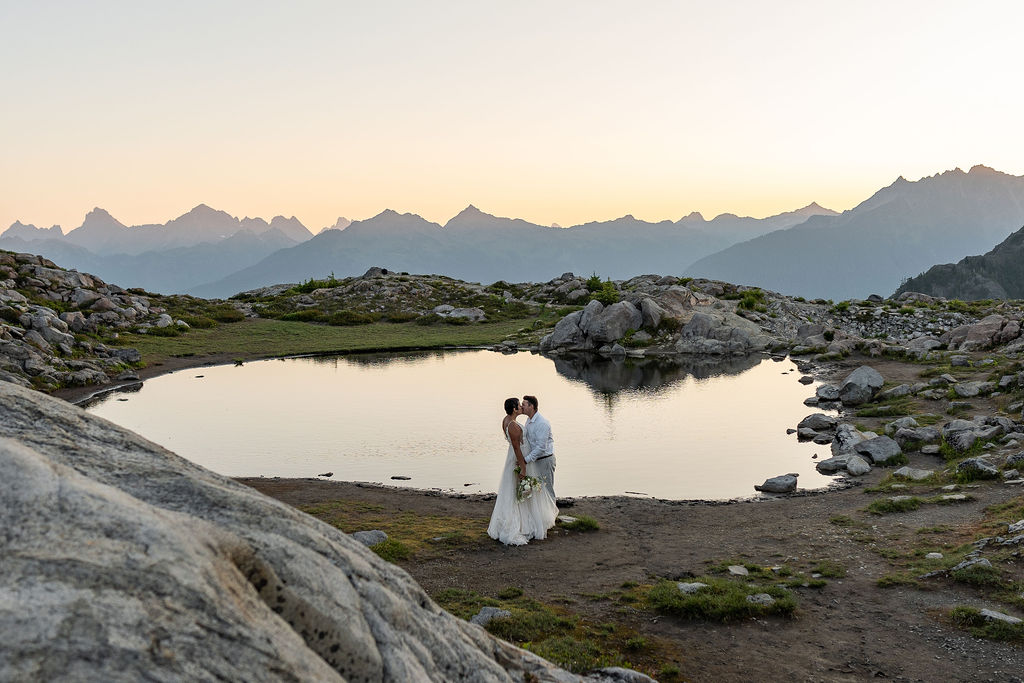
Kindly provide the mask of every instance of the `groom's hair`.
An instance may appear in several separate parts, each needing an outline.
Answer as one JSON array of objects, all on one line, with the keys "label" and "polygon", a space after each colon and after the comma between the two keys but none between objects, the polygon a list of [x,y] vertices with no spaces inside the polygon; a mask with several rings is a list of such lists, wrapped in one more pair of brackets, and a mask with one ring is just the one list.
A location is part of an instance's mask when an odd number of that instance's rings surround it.
[{"label": "groom's hair", "polygon": [[504,403],[504,408],[507,415],[510,415],[513,411],[519,407],[519,399],[515,398],[507,398]]},{"label": "groom's hair", "polygon": [[534,410],[538,410],[539,408],[538,399],[534,396],[528,395],[524,395],[523,400],[529,403],[533,406]]}]

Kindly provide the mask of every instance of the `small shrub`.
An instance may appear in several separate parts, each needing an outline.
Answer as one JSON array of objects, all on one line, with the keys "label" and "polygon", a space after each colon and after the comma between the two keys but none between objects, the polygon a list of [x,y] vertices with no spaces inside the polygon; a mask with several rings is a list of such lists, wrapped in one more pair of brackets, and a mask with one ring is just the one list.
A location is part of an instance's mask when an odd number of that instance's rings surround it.
[{"label": "small shrub", "polygon": [[161,337],[176,337],[181,336],[182,333],[175,324],[164,327],[150,327],[147,332],[147,335]]},{"label": "small shrub", "polygon": [[217,324],[213,319],[203,316],[187,315],[183,315],[179,318],[190,326],[190,327],[200,329],[208,329],[213,327]]},{"label": "small shrub", "polygon": [[601,289],[592,292],[591,299],[596,300],[607,306],[616,303],[620,300],[620,293],[613,283],[609,279],[602,284]]},{"label": "small shrub", "polygon": [[519,587],[510,586],[496,594],[499,599],[509,600],[521,597],[525,592]]},{"label": "small shrub", "polygon": [[239,322],[245,319],[245,315],[240,311],[229,305],[221,305],[210,310],[210,317],[214,320],[218,322],[228,323]]},{"label": "small shrub", "polygon": [[314,309],[303,309],[305,310],[296,311],[282,315],[279,320],[286,321],[309,322],[323,322],[325,319],[324,315],[319,311]]},{"label": "small shrub", "polygon": [[599,530],[600,527],[598,522],[592,517],[580,515],[576,517],[574,522],[559,525],[564,529],[578,531],[594,531]]},{"label": "small shrub", "polygon": [[0,308],[0,318],[8,322],[16,325],[20,325],[20,319],[21,313],[13,308],[8,307]]},{"label": "small shrub", "polygon": [[812,569],[812,573],[817,573],[824,577],[831,578],[842,578],[846,576],[846,568],[837,562],[831,561],[822,561]]},{"label": "small shrub", "polygon": [[877,580],[876,585],[881,588],[906,587],[915,587],[919,585],[918,580],[913,576],[903,573],[896,574],[888,574],[881,577]]},{"label": "small shrub", "polygon": [[[790,592],[775,586],[754,586],[721,578],[700,577],[699,581],[706,583],[708,587],[692,594],[683,594],[673,581],[661,581],[652,588],[648,595],[649,604],[658,611],[686,618],[725,622],[751,617],[771,614],[789,616],[796,609],[796,603]],[[775,603],[767,606],[748,602],[746,596],[764,592],[775,598]]]},{"label": "small shrub", "polygon": [[876,500],[869,504],[867,511],[872,514],[879,515],[893,513],[906,512],[916,510],[921,506],[923,499],[916,497],[894,499],[889,498]]},{"label": "small shrub", "polygon": [[625,643],[625,650],[634,652],[645,650],[648,646],[646,639],[641,636],[638,636],[627,639]]},{"label": "small shrub", "polygon": [[290,289],[286,293],[292,294],[301,293],[306,294],[322,288],[333,288],[342,285],[342,281],[336,279],[333,273],[326,279],[322,280],[318,280],[311,278],[305,282]]},{"label": "small shrub", "polygon": [[980,565],[976,564],[950,573],[950,576],[956,581],[976,586],[998,586],[1002,584],[1003,580],[999,571],[996,567]]},{"label": "small shrub", "polygon": [[844,313],[848,311],[850,306],[850,301],[846,300],[847,301],[841,301],[833,306],[831,310],[834,313]]},{"label": "small shrub", "polygon": [[373,314],[365,313],[349,310],[339,310],[331,314],[327,321],[329,325],[336,326],[352,326],[373,323],[380,317]]},{"label": "small shrub", "polygon": [[586,288],[591,292],[596,292],[602,289],[603,283],[600,277],[595,273],[591,277],[587,279],[586,284]]},{"label": "small shrub", "polygon": [[758,288],[754,288],[744,291],[736,307],[747,310],[755,310],[759,305],[764,309],[763,304],[767,301],[764,292]]},{"label": "small shrub", "polygon": [[995,640],[1024,642],[1024,624],[1009,624],[999,621],[988,621],[977,608],[969,607],[955,607],[950,613],[951,620],[956,626],[968,630],[973,636]]},{"label": "small shrub", "polygon": [[409,558],[411,553],[408,547],[399,541],[390,538],[382,542],[369,547],[384,560],[394,563],[400,560],[404,560]]}]

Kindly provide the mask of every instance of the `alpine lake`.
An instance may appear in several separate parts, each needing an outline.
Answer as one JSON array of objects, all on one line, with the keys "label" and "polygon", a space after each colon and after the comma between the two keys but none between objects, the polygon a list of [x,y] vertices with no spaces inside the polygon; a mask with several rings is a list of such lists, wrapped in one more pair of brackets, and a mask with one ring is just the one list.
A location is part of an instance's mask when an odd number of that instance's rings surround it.
[{"label": "alpine lake", "polygon": [[508,449],[501,428],[505,398],[537,395],[541,413],[551,422],[557,461],[555,485],[559,497],[621,495],[694,500],[722,500],[755,496],[754,485],[779,474],[799,473],[799,489],[825,488],[834,480],[815,471],[815,462],[829,456],[829,446],[800,441],[786,432],[812,411],[802,401],[815,393],[816,384],[801,384],[795,363],[761,356],[717,359],[604,359],[597,357],[546,357],[526,352],[504,354],[486,350],[442,351],[288,358],[190,369],[162,375],[124,390],[102,394],[83,405],[88,411],[133,431],[210,470],[232,477],[315,477],[329,473],[336,480],[375,482],[455,493],[495,492]]}]

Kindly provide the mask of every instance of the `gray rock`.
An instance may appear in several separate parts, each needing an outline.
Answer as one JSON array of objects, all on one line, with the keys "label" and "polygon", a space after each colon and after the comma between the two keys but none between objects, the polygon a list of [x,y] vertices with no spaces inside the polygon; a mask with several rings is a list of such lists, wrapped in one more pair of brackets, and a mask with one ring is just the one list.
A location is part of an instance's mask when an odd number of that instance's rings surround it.
[{"label": "gray rock", "polygon": [[790,474],[782,475],[767,479],[762,485],[755,485],[755,490],[763,492],[780,493],[786,493],[794,491],[797,486],[797,474],[791,473]]},{"label": "gray rock", "polygon": [[65,680],[440,681],[582,680],[441,610],[404,570],[384,561],[348,535],[239,483],[201,468],[130,432],[57,399],[6,383],[0,385],[0,526],[5,530],[0,591],[4,597],[0,617],[0,680],[32,680],[40,677]]},{"label": "gray rock", "polygon": [[628,330],[639,330],[642,325],[642,316],[639,310],[631,303],[627,301],[621,301],[604,307],[604,309],[590,319],[588,324],[583,330],[585,335],[596,345],[614,342],[622,338]]},{"label": "gray rock", "polygon": [[455,308],[447,314],[447,318],[460,319],[464,319],[473,322],[477,322],[484,321],[486,318],[485,312],[480,308],[473,307],[469,308]]},{"label": "gray rock", "polygon": [[173,320],[171,316],[165,313],[159,316],[156,321],[155,326],[159,328],[165,328],[173,325]]},{"label": "gray rock", "polygon": [[908,417],[903,417],[886,424],[884,430],[886,435],[893,436],[899,429],[908,428],[915,428],[919,427],[918,422],[912,417],[906,416]]},{"label": "gray rock", "polygon": [[941,439],[941,434],[938,429],[930,427],[921,427],[917,428],[902,428],[897,431],[893,437],[902,448],[911,443],[933,444],[938,443]]},{"label": "gray rock", "polygon": [[884,385],[884,380],[878,372],[868,366],[860,366],[848,375],[840,385],[839,398],[846,405],[858,405],[870,401],[875,394]]},{"label": "gray rock", "polygon": [[656,330],[660,324],[662,319],[665,315],[665,310],[655,301],[649,297],[645,297],[640,302],[640,308],[642,319],[642,326],[647,329]]},{"label": "gray rock", "polygon": [[750,603],[765,606],[770,606],[775,604],[775,599],[770,595],[766,593],[759,593],[746,596],[746,601]]},{"label": "gray rock", "polygon": [[854,452],[854,447],[866,439],[865,435],[856,429],[853,425],[846,423],[842,423],[837,426],[835,439],[833,441],[831,448],[833,455],[840,455]]},{"label": "gray rock", "polygon": [[952,572],[969,568],[974,566],[989,567],[993,566],[987,558],[975,557],[964,560],[948,570]]},{"label": "gray rock", "polygon": [[1008,533],[1013,534],[1024,532],[1024,519],[1008,525]]},{"label": "gray rock", "polygon": [[970,366],[970,360],[968,356],[964,355],[953,355],[950,359],[950,365],[956,367],[966,367]]},{"label": "gray rock", "polygon": [[902,397],[910,395],[912,391],[911,385],[907,384],[902,384],[892,388],[878,393],[875,398],[880,401],[888,400]]},{"label": "gray rock", "polygon": [[934,560],[943,559],[944,555],[939,552],[930,552],[925,555],[925,559],[932,559]]},{"label": "gray rock", "polygon": [[1011,469],[1002,471],[1001,475],[1004,480],[1015,480],[1020,478],[1020,472],[1016,469]]},{"label": "gray rock", "polygon": [[824,401],[839,401],[839,387],[829,384],[825,384],[817,387],[816,394],[817,398]]},{"label": "gray rock", "polygon": [[680,592],[686,594],[693,594],[707,587],[707,584],[699,582],[680,582],[676,584]]},{"label": "gray rock", "polygon": [[835,456],[817,462],[815,466],[818,471],[828,475],[845,469],[850,458],[856,457],[851,453]]},{"label": "gray rock", "polygon": [[797,425],[798,429],[803,428],[808,428],[817,432],[834,430],[838,421],[833,417],[820,413],[815,413],[806,417]]},{"label": "gray rock", "polygon": [[893,476],[908,479],[915,481],[922,481],[934,475],[934,471],[932,470],[914,468],[907,466],[903,466],[893,472]]},{"label": "gray rock", "polygon": [[851,455],[846,462],[846,471],[853,476],[862,476],[869,473],[872,468],[868,461],[857,455]]},{"label": "gray rock", "polygon": [[975,478],[982,479],[994,479],[999,477],[999,470],[982,458],[978,457],[964,459],[957,466],[956,470],[958,474],[969,474]]},{"label": "gray rock", "polygon": [[1000,612],[987,609],[981,609],[979,614],[988,621],[997,621],[1005,623],[1009,625],[1016,625],[1024,623],[1024,620]]},{"label": "gray rock", "polygon": [[902,455],[902,450],[897,442],[886,436],[879,436],[875,438],[866,440],[855,445],[854,449],[856,453],[868,457],[873,464],[882,465],[886,464]]},{"label": "gray rock", "polygon": [[365,531],[358,531],[351,534],[352,538],[369,547],[382,543],[388,540],[388,537],[386,533],[380,530],[369,530]]},{"label": "gray rock", "polygon": [[[799,427],[797,430],[797,435],[799,440],[804,441],[812,440],[819,436],[817,432],[812,429],[805,427]],[[828,440],[831,441],[831,436]]]},{"label": "gray rock", "polygon": [[484,627],[495,619],[501,619],[510,618],[512,615],[510,611],[490,606],[483,606],[477,614],[470,618],[470,623]]},{"label": "gray rock", "polygon": [[931,445],[922,446],[921,453],[925,455],[937,455],[941,453],[941,449],[940,445],[936,444],[929,444]]},{"label": "gray rock", "polygon": [[584,340],[584,334],[580,327],[581,320],[588,309],[594,304],[601,306],[600,302],[593,301],[581,311],[573,312],[562,318],[555,326],[552,332],[542,338],[539,349],[543,352],[557,348],[574,347],[579,346]]},{"label": "gray rock", "polygon": [[1024,466],[1024,452],[1013,454],[1007,456],[1004,463],[1006,467],[1015,468]]},{"label": "gray rock", "polygon": [[731,565],[727,568],[730,575],[741,576],[745,576],[749,575],[749,571],[745,567],[741,565]]}]

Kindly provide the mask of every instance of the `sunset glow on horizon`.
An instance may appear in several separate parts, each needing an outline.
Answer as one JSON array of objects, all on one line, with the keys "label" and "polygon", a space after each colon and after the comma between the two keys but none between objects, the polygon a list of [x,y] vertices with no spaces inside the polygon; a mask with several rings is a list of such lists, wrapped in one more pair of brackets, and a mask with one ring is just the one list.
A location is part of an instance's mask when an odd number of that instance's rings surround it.
[{"label": "sunset glow on horizon", "polygon": [[507,5],[472,2],[300,2],[283,5],[234,2],[157,4],[113,0],[93,3],[4,3],[0,11],[3,105],[0,109],[0,232],[16,220],[44,227],[59,223],[67,233],[96,205],[127,225],[165,222],[202,203],[237,216],[296,216],[315,233],[341,216],[359,221],[389,208],[443,224],[470,203],[491,214],[565,226],[631,214],[646,221],[676,220],[696,210],[709,219],[724,212],[763,217],[817,203],[838,211],[851,208],[901,175],[911,180],[980,163],[1014,175],[1024,175],[1024,140],[1018,120],[1024,98],[1017,84],[1017,35],[1024,7],[1014,2],[731,2],[521,2]]}]

